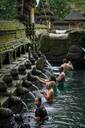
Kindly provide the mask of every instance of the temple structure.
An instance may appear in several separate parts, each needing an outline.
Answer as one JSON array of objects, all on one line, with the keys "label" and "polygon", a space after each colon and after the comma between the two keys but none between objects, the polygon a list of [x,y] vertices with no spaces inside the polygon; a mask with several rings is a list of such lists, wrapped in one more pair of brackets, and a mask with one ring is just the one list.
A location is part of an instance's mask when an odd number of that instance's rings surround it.
[{"label": "temple structure", "polygon": [[65,20],[61,20],[57,19],[57,20],[53,22],[53,28],[58,29],[81,29],[85,28],[85,17],[84,17],[77,12],[75,11],[73,11],[69,13],[64,19]]},{"label": "temple structure", "polygon": [[44,24],[48,26],[50,28],[52,28],[54,20],[55,22],[56,20],[56,18],[54,14],[50,9],[48,1],[46,1],[41,4],[43,4],[43,8],[40,12],[37,7],[37,10],[36,8],[35,17],[35,23],[40,24]]},{"label": "temple structure", "polygon": [[22,22],[22,24],[23,22],[26,27],[26,31],[27,37],[29,35],[30,37],[33,33],[31,32],[33,32],[33,28],[32,17],[32,9],[34,8],[36,4],[36,0],[17,0],[17,4],[18,14],[17,16],[18,20]]},{"label": "temple structure", "polygon": [[74,28],[81,28],[85,27],[84,24],[85,26],[85,17],[84,17],[77,12],[75,11],[73,11],[69,13],[64,19],[64,21],[70,22],[69,23],[69,28],[73,29]]}]

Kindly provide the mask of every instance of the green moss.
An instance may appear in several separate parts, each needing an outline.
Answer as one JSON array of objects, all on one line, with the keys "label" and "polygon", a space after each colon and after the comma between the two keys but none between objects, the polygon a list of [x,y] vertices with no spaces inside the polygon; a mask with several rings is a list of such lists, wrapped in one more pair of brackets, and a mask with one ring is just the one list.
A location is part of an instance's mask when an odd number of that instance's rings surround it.
[{"label": "green moss", "polygon": [[49,37],[48,33],[47,35],[42,35],[40,39],[40,48],[42,52],[50,56],[51,55],[58,56],[62,55],[67,54],[69,47],[73,45],[78,45],[85,48],[85,30],[73,30],[73,31],[69,33],[68,37],[64,39],[60,38],[62,39],[57,38]]},{"label": "green moss", "polygon": [[48,26],[47,26],[43,24],[35,24],[35,29],[48,29]]},{"label": "green moss", "polygon": [[19,29],[17,30],[21,29],[25,29],[25,26],[19,22],[17,21],[7,21],[1,20],[0,23],[0,30],[15,30]]},{"label": "green moss", "polygon": [[69,45],[68,38],[67,39],[63,39],[53,38],[49,37],[49,35],[43,35],[41,38],[40,42],[41,46],[41,51],[45,53],[50,55],[50,54],[58,56],[64,54],[66,54],[68,50]]},{"label": "green moss", "polygon": [[26,38],[25,30],[25,26],[19,22],[17,21],[0,21],[0,31],[4,32],[3,33],[3,34],[4,35],[0,34],[0,43],[5,43],[15,40],[15,39]]},{"label": "green moss", "polygon": [[72,31],[69,35],[70,44],[73,45],[73,44],[83,46],[81,47],[85,47],[85,30],[83,30],[79,29],[79,30]]}]

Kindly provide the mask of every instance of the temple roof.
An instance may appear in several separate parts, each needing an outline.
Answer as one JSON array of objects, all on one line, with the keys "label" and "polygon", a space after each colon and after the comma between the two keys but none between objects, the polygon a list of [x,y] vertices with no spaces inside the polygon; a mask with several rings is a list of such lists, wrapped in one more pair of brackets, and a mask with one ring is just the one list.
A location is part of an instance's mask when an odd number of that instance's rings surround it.
[{"label": "temple roof", "polygon": [[41,14],[44,15],[45,15],[46,12],[46,15],[50,15],[53,16],[54,15],[52,11],[48,9],[44,10],[46,11],[41,11]]},{"label": "temple roof", "polygon": [[85,20],[85,18],[77,12],[75,11],[73,11],[69,13],[64,19],[64,20],[71,21],[78,21]]},{"label": "temple roof", "polygon": [[48,15],[44,16],[46,15],[41,15],[37,17],[37,20],[42,19],[43,20],[47,20],[54,21],[59,20],[54,16],[50,16]]}]

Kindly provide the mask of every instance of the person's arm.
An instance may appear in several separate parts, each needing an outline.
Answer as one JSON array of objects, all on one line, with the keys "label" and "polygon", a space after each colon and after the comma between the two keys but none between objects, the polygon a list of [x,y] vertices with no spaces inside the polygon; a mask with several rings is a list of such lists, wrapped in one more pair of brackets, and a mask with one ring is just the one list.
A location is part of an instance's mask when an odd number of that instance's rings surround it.
[{"label": "person's arm", "polygon": [[38,77],[37,78],[41,83],[45,84],[50,81],[48,80],[50,79],[45,79]]},{"label": "person's arm", "polygon": [[56,80],[59,81],[63,80],[65,76],[63,75],[65,74],[60,74]]},{"label": "person's arm", "polygon": [[49,100],[53,94],[53,91],[50,91],[50,93],[45,93],[47,92],[43,93],[43,94],[47,101],[48,100]]},{"label": "person's arm", "polygon": [[40,119],[40,117],[33,116],[33,119],[37,121],[41,120]]}]

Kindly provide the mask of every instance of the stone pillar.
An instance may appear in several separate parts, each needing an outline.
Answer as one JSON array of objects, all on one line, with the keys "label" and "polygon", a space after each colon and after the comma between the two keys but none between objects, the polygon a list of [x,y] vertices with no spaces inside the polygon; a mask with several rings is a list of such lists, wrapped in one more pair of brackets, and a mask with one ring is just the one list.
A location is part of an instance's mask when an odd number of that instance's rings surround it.
[{"label": "stone pillar", "polygon": [[13,50],[10,50],[9,53],[9,63],[11,64],[12,63],[14,59],[13,58]]},{"label": "stone pillar", "polygon": [[1,69],[3,65],[2,60],[2,54],[0,54],[0,69]]}]

